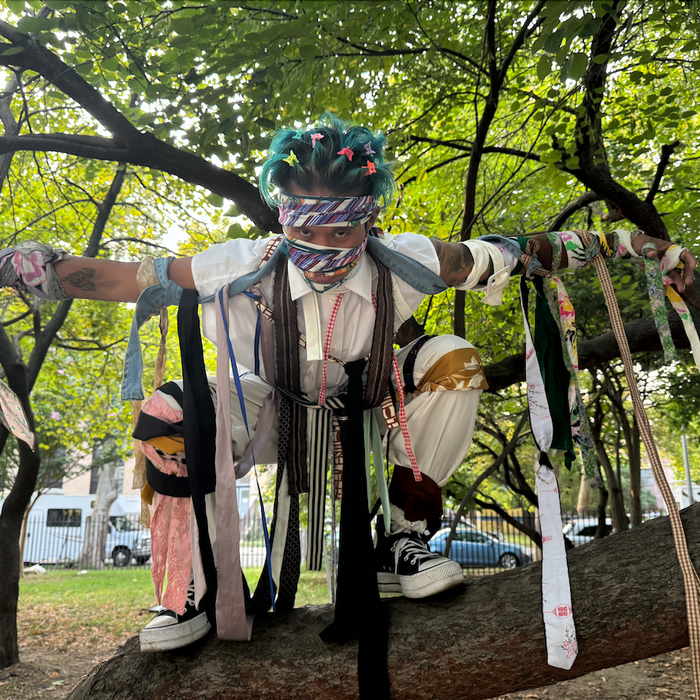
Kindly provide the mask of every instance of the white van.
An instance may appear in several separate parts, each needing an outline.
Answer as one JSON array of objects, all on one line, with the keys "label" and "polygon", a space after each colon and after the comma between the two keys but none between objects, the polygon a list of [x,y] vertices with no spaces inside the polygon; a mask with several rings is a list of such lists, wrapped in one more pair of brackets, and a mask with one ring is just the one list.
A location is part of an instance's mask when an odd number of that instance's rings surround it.
[{"label": "white van", "polygon": [[[66,495],[54,492],[40,496],[29,513],[24,551],[24,562],[28,564],[68,564],[81,561],[83,548],[93,511],[95,495]],[[120,495],[111,506],[104,556],[106,560],[111,560],[115,566],[128,566],[134,559],[137,564],[145,564],[151,556],[151,542],[150,531],[139,524],[140,504],[138,495]]]}]

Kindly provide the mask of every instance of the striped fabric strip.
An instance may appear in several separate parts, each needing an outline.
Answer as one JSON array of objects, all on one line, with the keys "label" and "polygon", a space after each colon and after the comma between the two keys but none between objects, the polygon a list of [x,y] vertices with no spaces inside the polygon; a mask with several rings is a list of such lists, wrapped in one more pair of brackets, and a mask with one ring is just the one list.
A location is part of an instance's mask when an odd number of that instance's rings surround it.
[{"label": "striped fabric strip", "polygon": [[308,412],[311,422],[311,438],[309,446],[309,483],[308,506],[308,532],[306,565],[308,571],[317,571],[322,569],[323,563],[326,484],[331,418],[331,411],[322,409]]},{"label": "striped fabric strip", "polygon": [[[695,697],[700,699],[700,581],[690,557],[678,507],[665,475],[641,396],[635,379],[631,355],[611,280],[602,255],[597,255],[594,260],[604,293],[615,335],[619,345],[636,417],[656,482],[663,495],[669,515],[673,537],[684,583],[688,621],[688,629],[693,667]],[[579,231],[582,237],[591,235],[585,231]]]},{"label": "striped fabric strip", "polygon": [[279,216],[280,225],[293,227],[326,226],[350,227],[367,222],[378,208],[373,196],[350,197],[352,198],[296,196],[280,194],[278,198]]}]

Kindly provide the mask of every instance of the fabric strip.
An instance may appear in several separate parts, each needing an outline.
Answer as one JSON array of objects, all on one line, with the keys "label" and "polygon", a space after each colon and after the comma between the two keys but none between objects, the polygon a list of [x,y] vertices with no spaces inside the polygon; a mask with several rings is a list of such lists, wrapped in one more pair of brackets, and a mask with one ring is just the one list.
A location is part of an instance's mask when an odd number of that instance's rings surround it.
[{"label": "fabric strip", "polygon": [[531,427],[537,445],[540,451],[540,460],[536,467],[536,475],[538,490],[540,523],[543,543],[542,580],[542,607],[547,649],[547,661],[550,666],[567,670],[573,666],[578,650],[571,600],[567,561],[562,528],[558,485],[556,476],[547,456],[553,437],[553,427],[543,380],[531,335],[527,313],[527,282],[521,278],[520,291],[526,341],[526,377]]}]

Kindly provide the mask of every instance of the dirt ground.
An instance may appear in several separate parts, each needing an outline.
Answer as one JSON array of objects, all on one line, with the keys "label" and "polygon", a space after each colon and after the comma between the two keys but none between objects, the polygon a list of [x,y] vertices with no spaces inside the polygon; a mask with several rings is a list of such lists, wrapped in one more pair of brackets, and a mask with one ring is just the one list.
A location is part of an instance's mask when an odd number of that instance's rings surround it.
[{"label": "dirt ground", "polygon": [[[684,649],[649,659],[598,672],[550,686],[501,696],[500,700],[618,700],[627,698],[638,700],[685,700],[695,697],[692,691],[692,673],[689,649]],[[0,672],[0,699],[35,700],[46,698],[53,700],[63,699],[96,662],[109,657],[123,640],[95,640],[95,630],[91,630],[89,638],[74,637],[63,648],[34,639],[20,638],[20,663]]]}]

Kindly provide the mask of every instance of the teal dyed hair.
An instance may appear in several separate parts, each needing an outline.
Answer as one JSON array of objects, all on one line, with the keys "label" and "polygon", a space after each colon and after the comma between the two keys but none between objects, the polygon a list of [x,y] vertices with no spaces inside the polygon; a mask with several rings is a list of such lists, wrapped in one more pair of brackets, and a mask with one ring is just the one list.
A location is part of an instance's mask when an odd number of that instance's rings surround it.
[{"label": "teal dyed hair", "polygon": [[[287,194],[293,184],[310,194],[327,190],[338,196],[372,195],[380,208],[384,208],[390,203],[395,187],[395,183],[390,164],[384,161],[384,150],[387,139],[381,134],[374,134],[365,127],[347,125],[336,117],[327,113],[322,117],[317,126],[302,130],[287,129],[278,131],[271,142],[268,156],[264,161],[259,180],[262,195],[271,208],[278,206],[273,193],[275,188]],[[337,154],[347,147],[353,152],[352,162],[344,155]],[[298,162],[292,165],[285,161],[293,150]],[[375,164],[376,172],[369,175],[366,167],[369,161]],[[313,147],[312,134],[322,134],[323,138],[317,140]],[[375,153],[367,155],[364,149],[367,143]]]}]

